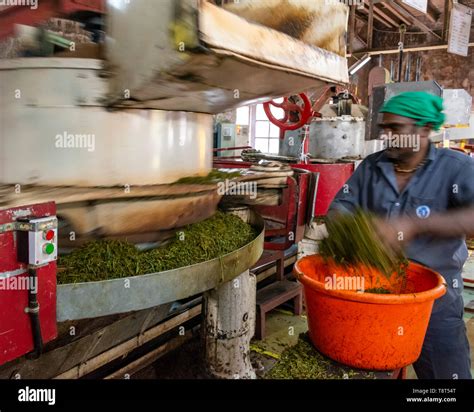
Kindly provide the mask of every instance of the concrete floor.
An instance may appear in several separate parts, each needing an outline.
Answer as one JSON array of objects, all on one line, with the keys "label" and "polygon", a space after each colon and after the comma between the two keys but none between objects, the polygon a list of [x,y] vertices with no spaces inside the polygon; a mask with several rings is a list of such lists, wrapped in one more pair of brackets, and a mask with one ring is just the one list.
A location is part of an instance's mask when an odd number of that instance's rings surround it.
[{"label": "concrete floor", "polygon": [[[253,340],[251,343],[251,359],[258,377],[262,378],[275,365],[283,351],[287,348],[296,344],[299,334],[308,331],[306,315],[296,316],[290,311],[280,306],[267,314],[266,329],[266,336],[264,340],[260,341]],[[349,379],[388,379],[393,373],[381,372],[374,373],[363,371],[356,371],[349,367],[331,361],[331,374],[342,377],[343,376],[352,377]]]},{"label": "concrete floor", "polygon": [[283,306],[273,310],[267,314],[266,321],[266,334],[265,339],[260,341],[254,339],[251,343],[251,359],[258,377],[262,377],[272,368],[279,358],[282,352],[287,348],[293,346],[297,343],[299,334],[307,331],[307,321],[305,315],[295,316],[291,311],[287,310]]}]

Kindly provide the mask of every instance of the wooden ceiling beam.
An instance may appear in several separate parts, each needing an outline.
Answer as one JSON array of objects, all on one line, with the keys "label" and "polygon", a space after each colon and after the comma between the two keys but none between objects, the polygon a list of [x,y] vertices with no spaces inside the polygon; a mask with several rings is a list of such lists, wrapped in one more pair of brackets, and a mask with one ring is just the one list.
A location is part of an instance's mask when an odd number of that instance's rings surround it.
[{"label": "wooden ceiling beam", "polygon": [[434,6],[431,0],[428,0],[428,4],[427,11],[426,15],[429,20],[434,23],[438,22],[439,18],[440,18],[441,14],[438,9]]},{"label": "wooden ceiling beam", "polygon": [[355,36],[358,41],[360,41],[367,49],[367,44],[365,40],[363,40],[360,36],[356,34]]},{"label": "wooden ceiling beam", "polygon": [[376,14],[377,14],[383,18],[384,20],[392,25],[392,27],[398,27],[399,25],[399,23],[394,20],[381,10],[380,8],[376,7],[374,9]]},{"label": "wooden ceiling beam", "polygon": [[392,2],[386,2],[388,3],[383,3],[383,7],[390,11],[393,15],[397,17],[406,25],[411,25],[411,21],[406,17],[398,12],[398,11],[391,6],[392,4]]},{"label": "wooden ceiling beam", "polygon": [[[393,26],[388,22],[383,19],[379,14],[374,14],[374,19],[378,21],[388,28],[393,28],[394,26]],[[364,14],[368,16],[368,10],[364,8],[357,9],[363,12]],[[396,26],[394,27],[398,27],[398,25],[394,25]],[[377,9],[374,8],[375,12]],[[368,19],[367,20],[368,22]]]},{"label": "wooden ceiling beam", "polygon": [[353,44],[355,35],[356,21],[356,6],[351,6],[350,8],[349,21],[349,30],[348,43],[349,41],[348,47],[349,53],[352,54],[353,50]]},{"label": "wooden ceiling beam", "polygon": [[[430,0],[428,0],[427,3],[427,10],[424,14],[431,22],[435,23],[439,20],[440,14],[440,13]],[[400,3],[400,7],[401,5],[405,10],[411,14],[412,14],[412,10],[417,10],[404,3]]]},{"label": "wooden ceiling beam", "polygon": [[[355,56],[362,56],[366,54],[372,55],[389,54],[396,54],[400,52],[398,48],[389,49],[385,48],[381,48],[379,49],[374,49],[370,50],[366,49],[355,52],[354,53]],[[433,45],[429,45],[417,47],[412,47],[404,48],[404,53],[424,51],[439,50],[443,50],[448,48],[448,44],[435,44]],[[474,47],[474,43],[469,43],[467,47]]]},{"label": "wooden ceiling beam", "polygon": [[412,21],[412,23],[423,31],[432,35],[441,40],[442,38],[441,36],[434,32],[427,26],[422,22],[414,16],[399,4],[398,3],[400,2],[394,2],[390,4],[390,6],[406,17]]},{"label": "wooden ceiling beam", "polygon": [[[382,22],[385,26],[390,27],[398,27],[399,23],[385,13],[379,8],[378,9],[377,4],[374,4],[374,10],[375,14],[374,16],[378,21]],[[370,7],[370,0],[364,0],[363,9],[366,10],[365,7],[366,6]]]},{"label": "wooden ceiling beam", "polygon": [[453,0],[445,0],[444,16],[443,31],[443,41],[448,42],[449,33],[449,29],[451,13],[453,5]]},{"label": "wooden ceiling beam", "polygon": [[355,19],[365,23],[366,25],[367,23],[367,18],[364,16],[360,14],[358,14],[356,13],[355,17],[357,18]]},{"label": "wooden ceiling beam", "polygon": [[368,24],[367,31],[367,47],[368,49],[372,49],[373,43],[373,32],[374,6],[373,2],[372,0],[369,4]]}]

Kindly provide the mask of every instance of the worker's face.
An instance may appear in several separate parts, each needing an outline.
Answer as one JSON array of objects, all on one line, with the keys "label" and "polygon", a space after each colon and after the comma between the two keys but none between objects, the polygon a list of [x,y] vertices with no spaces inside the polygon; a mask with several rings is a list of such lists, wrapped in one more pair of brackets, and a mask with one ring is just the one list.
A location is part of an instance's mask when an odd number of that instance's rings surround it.
[{"label": "worker's face", "polygon": [[379,125],[381,129],[381,134],[380,138],[384,140],[384,144],[386,148],[386,156],[394,160],[408,160],[421,150],[425,148],[428,143],[428,139],[430,128],[426,126],[422,127],[415,125],[416,121],[410,118],[389,113],[384,113],[382,121]]}]

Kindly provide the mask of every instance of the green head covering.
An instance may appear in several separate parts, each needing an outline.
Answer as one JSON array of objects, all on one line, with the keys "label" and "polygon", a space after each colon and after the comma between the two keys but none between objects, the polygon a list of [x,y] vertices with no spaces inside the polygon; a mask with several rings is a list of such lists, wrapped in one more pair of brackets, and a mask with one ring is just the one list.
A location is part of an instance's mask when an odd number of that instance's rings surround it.
[{"label": "green head covering", "polygon": [[410,118],[417,120],[416,125],[423,126],[431,124],[434,130],[438,130],[443,125],[445,118],[443,111],[443,100],[439,97],[426,92],[405,92],[391,98],[391,99],[386,102],[380,111],[382,113],[390,113]]}]

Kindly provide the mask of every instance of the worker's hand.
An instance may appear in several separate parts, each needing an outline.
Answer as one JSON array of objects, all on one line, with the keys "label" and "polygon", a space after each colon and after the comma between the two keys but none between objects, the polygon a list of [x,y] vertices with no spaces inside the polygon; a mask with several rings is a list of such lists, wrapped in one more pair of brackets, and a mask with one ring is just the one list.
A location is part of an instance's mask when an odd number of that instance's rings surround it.
[{"label": "worker's hand", "polygon": [[375,223],[377,232],[378,235],[384,244],[391,249],[398,251],[408,242],[412,240],[417,235],[417,223],[412,219],[408,217],[401,217],[401,218],[390,220],[376,219]]}]

